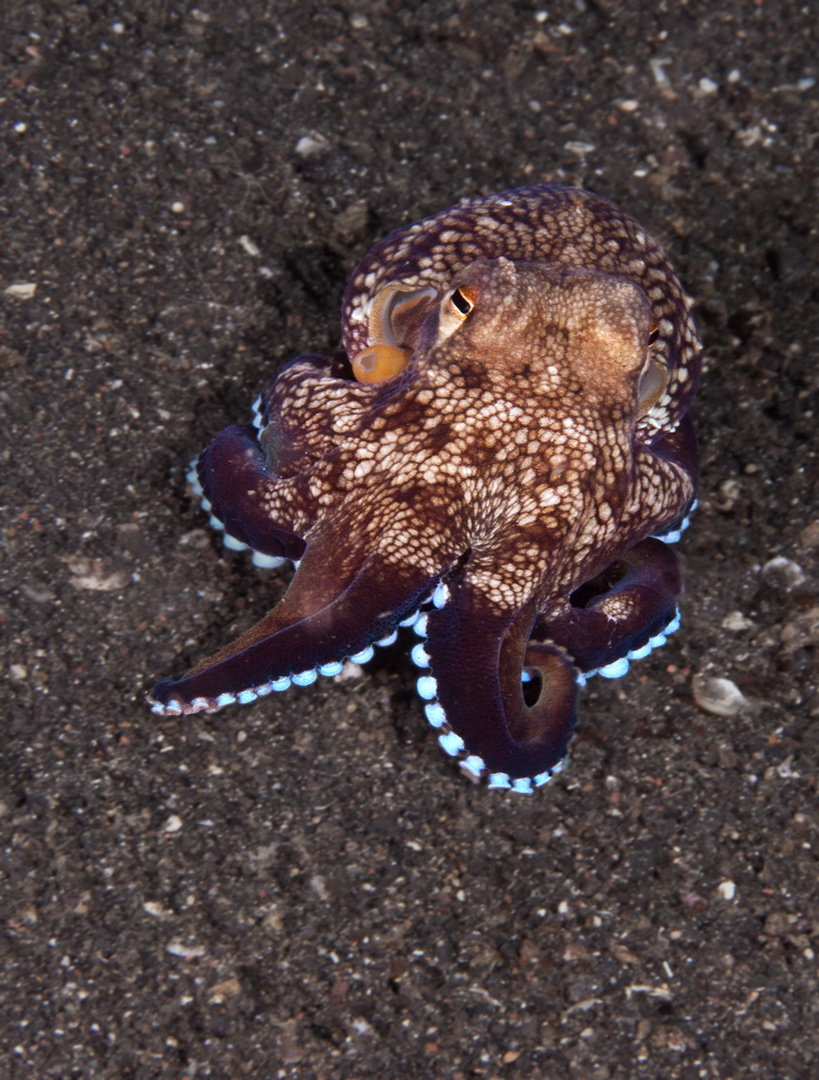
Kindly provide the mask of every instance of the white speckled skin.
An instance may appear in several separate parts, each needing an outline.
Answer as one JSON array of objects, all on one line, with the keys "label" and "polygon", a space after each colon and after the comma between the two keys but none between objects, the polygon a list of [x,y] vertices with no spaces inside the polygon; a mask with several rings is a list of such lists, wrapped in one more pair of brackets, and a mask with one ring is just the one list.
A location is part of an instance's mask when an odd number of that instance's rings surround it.
[{"label": "white speckled skin", "polygon": [[690,311],[690,302],[659,243],[631,216],[606,198],[581,189],[541,185],[481,197],[465,198],[450,209],[396,231],[375,245],[353,273],[343,299],[343,345],[350,357],[372,342],[368,315],[378,294],[391,282],[401,281],[408,287],[435,287],[438,299],[447,289],[455,273],[477,259],[503,256],[518,261],[546,262],[597,270],[638,283],[649,300],[659,333],[653,352],[669,366],[670,380],[662,399],[641,422],[641,429],[647,439],[673,430],[690,405],[697,389],[701,360],[701,346]]},{"label": "white speckled skin", "polygon": [[[607,201],[580,190],[542,187],[464,201],[449,211],[391,235],[374,248],[354,274],[344,299],[344,345],[350,358],[388,336],[406,350],[407,366],[396,377],[366,385],[351,380],[344,358],[304,357],[285,367],[271,385],[259,411],[259,445],[247,429],[227,429],[199,459],[203,494],[230,535],[271,557],[305,555],[286,598],[260,624],[177,681],[163,680],[154,693],[158,711],[187,712],[279,688],[284,677],[306,686],[311,670],[332,672],[345,657],[367,657],[370,644],[387,639],[437,584],[414,660],[426,670],[418,685],[444,750],[493,786],[528,791],[547,780],[563,756],[572,729],[577,678],[596,669],[613,676],[673,618],[680,585],[676,558],[654,535],[678,528],[695,495],[697,450],[685,412],[695,391],[700,353],[685,294],[660,248],[633,219]],[[414,296],[403,314],[377,299],[386,287]]]}]

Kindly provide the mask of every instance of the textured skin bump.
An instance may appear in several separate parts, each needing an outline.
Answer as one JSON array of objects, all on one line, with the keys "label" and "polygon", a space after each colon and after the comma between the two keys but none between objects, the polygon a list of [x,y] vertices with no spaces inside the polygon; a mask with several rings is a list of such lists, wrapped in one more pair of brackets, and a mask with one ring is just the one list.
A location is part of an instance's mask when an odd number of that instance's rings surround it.
[{"label": "textured skin bump", "polygon": [[335,674],[347,657],[363,663],[402,626],[413,625],[424,641],[413,650],[425,712],[442,748],[471,775],[486,777],[490,787],[530,792],[557,772],[572,733],[578,687],[595,671],[614,678],[661,640],[675,617],[681,579],[676,557],[659,536],[676,539],[694,500],[697,475],[696,444],[687,411],[696,390],[701,352],[686,297],[662,249],[633,218],[604,198],[576,189],[541,186],[471,200],[389,235],[372,249],[353,274],[342,302],[343,354],[303,356],[282,368],[256,406],[256,428],[227,428],[200,457],[197,474],[204,502],[228,539],[265,557],[301,560],[286,597],[257,625],[177,680],[163,679],[153,691],[154,710],[175,715],[251,700],[291,683],[307,686],[318,673]]}]

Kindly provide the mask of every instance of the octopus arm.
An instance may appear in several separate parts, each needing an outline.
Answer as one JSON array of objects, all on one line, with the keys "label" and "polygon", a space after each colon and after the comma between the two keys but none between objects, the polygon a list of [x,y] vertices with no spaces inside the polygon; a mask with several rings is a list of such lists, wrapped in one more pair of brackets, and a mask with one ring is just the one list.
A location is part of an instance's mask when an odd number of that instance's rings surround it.
[{"label": "octopus arm", "polygon": [[428,697],[435,691],[435,700],[426,708],[430,721],[441,729],[440,743],[447,752],[460,756],[466,768],[477,775],[488,772],[491,786],[522,786],[520,790],[530,790],[530,780],[543,784],[564,757],[575,722],[576,681],[574,667],[562,648],[550,642],[529,643],[536,612],[532,601],[516,609],[502,610],[471,582],[468,575],[447,581],[447,602],[429,614],[425,646],[434,683],[421,683],[418,688]]},{"label": "octopus arm", "polygon": [[699,456],[697,440],[690,414],[686,414],[674,431],[664,436],[650,446],[650,452],[663,461],[671,464],[681,473],[684,479],[679,486],[680,491],[685,491],[685,497],[676,520],[685,516],[689,511],[694,497],[699,471]]},{"label": "octopus arm", "polygon": [[632,543],[648,534],[661,536],[682,521],[690,511],[696,495],[696,442],[691,446],[685,440],[686,431],[692,431],[687,421],[677,432],[649,448],[637,446],[634,455],[634,478],[621,532],[626,547],[630,530]]},{"label": "octopus arm", "polygon": [[[299,515],[293,512],[300,502],[297,482],[277,480],[272,474],[251,427],[231,426],[221,432],[200,456],[197,465],[198,478],[205,501],[216,521],[222,525],[229,536],[266,556],[300,560],[306,544],[298,532]],[[279,516],[271,516],[271,510],[275,505],[281,508]]]},{"label": "octopus arm", "polygon": [[392,564],[376,553],[350,565],[353,540],[347,552],[338,538],[344,533],[312,539],[287,592],[279,604],[252,628],[178,679],[160,679],[152,694],[156,712],[173,714],[212,711],[238,700],[247,701],[290,685],[312,683],[316,673],[337,674],[343,659],[371,651],[368,647],[391,634],[408,611],[417,608],[420,598],[430,589],[430,577],[417,568]]},{"label": "octopus arm", "polygon": [[276,475],[291,476],[303,471],[356,430],[376,397],[382,393],[382,388],[363,385],[352,380],[350,365],[345,356],[316,354],[301,357],[281,368],[261,397],[260,421],[262,425],[261,441]]},{"label": "octopus arm", "polygon": [[565,611],[556,616],[540,615],[534,625],[532,647],[540,640],[559,641],[581,672],[594,671],[642,649],[675,618],[678,599],[682,586],[679,564],[674,552],[661,540],[650,538],[632,547],[592,579],[573,591]]}]

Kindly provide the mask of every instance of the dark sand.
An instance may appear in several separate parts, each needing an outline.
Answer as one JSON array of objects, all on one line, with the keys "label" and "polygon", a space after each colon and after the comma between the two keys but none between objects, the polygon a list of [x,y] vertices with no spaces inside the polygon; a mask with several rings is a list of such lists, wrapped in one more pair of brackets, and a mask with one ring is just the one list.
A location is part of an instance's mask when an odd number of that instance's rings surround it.
[{"label": "dark sand", "polygon": [[[815,4],[566,2],[532,3],[168,3],[8,2],[0,25],[0,305],[3,665],[0,904],[0,1078],[84,1078],[574,1078],[812,1078],[819,1072],[817,826],[819,513],[816,504],[818,72]],[[544,181],[583,184],[617,200],[662,240],[694,299],[708,359],[696,411],[703,457],[700,509],[679,547],[686,574],[682,630],[618,683],[594,680],[583,694],[569,768],[533,797],[488,792],[463,779],[439,750],[417,699],[407,645],[380,652],[360,679],[332,682],[183,722],[153,718],[144,697],[156,676],[179,672],[261,616],[286,582],[223,549],[184,485],[187,462],[227,423],[249,421],[251,401],[284,359],[337,343],[340,294],[354,263],[385,231],[473,194]],[[729,718],[696,707],[693,675],[731,679],[749,704]]]}]

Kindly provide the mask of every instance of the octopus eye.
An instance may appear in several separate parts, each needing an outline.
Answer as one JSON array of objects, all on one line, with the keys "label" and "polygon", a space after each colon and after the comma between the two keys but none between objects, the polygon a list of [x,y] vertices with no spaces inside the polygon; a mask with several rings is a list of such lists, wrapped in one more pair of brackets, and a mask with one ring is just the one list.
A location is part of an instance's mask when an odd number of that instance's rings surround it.
[{"label": "octopus eye", "polygon": [[450,298],[450,303],[454,313],[462,320],[465,320],[474,308],[474,302],[460,289],[455,289]]},{"label": "octopus eye", "polygon": [[433,287],[413,288],[399,281],[390,283],[380,291],[373,302],[369,321],[370,341],[412,349],[416,343],[419,329],[430,309],[437,299],[438,294]]},{"label": "octopus eye", "polygon": [[650,348],[655,345],[660,336],[659,331],[659,326],[656,324],[654,324],[650,332],[648,339],[648,347]]},{"label": "octopus eye", "polygon": [[438,295],[434,287],[414,288],[400,281],[387,284],[373,300],[369,317],[368,336],[372,344],[362,350],[351,361],[354,376],[360,383],[379,383],[396,377],[407,365],[417,342],[420,330],[425,318]]}]

